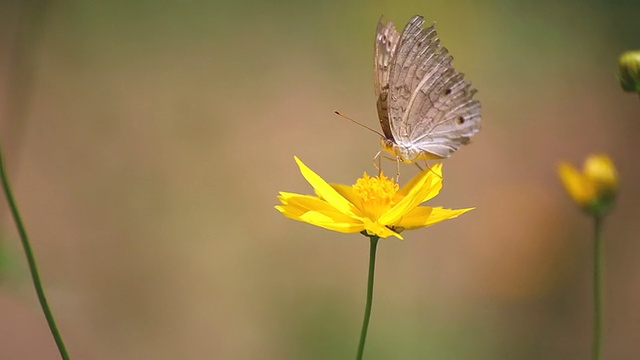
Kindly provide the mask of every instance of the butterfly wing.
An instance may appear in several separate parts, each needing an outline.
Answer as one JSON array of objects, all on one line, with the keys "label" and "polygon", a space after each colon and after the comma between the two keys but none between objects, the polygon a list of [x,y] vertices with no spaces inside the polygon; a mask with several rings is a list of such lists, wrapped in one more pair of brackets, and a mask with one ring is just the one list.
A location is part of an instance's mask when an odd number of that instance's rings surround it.
[{"label": "butterfly wing", "polygon": [[390,130],[397,144],[417,149],[420,152],[427,152],[445,158],[464,144],[468,143],[471,136],[480,130],[480,102],[472,98],[476,91],[470,83],[464,80],[463,74],[456,71],[451,64],[452,58],[445,47],[441,47],[434,25],[423,29],[424,20],[421,16],[414,16],[403,30],[389,76],[389,118]]},{"label": "butterfly wing", "polygon": [[378,115],[383,132],[387,139],[393,139],[389,122],[389,112],[388,107],[389,101],[388,97],[389,93],[389,76],[396,49],[399,42],[400,36],[392,22],[383,22],[382,16],[378,22],[375,41],[374,66],[374,72],[375,92],[377,100],[377,107]]}]

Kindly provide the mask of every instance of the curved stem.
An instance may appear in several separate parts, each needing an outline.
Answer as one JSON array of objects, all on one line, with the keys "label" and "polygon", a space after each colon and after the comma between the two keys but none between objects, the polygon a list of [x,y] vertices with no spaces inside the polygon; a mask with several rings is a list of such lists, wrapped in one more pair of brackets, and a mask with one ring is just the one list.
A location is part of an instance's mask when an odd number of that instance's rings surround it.
[{"label": "curved stem", "polygon": [[602,265],[603,249],[601,236],[602,226],[602,216],[597,214],[594,218],[593,273],[593,292],[594,314],[594,322],[592,344],[592,360],[601,360],[602,326],[603,309],[602,302]]},{"label": "curved stem", "polygon": [[36,262],[28,238],[26,231],[23,224],[9,184],[5,169],[1,151],[0,149],[0,177],[2,182],[2,186],[19,234],[28,264],[35,289],[42,309],[61,356],[65,360],[70,359],[61,336],[59,332],[51,311],[48,305],[41,282],[38,272]]},{"label": "curved stem", "polygon": [[376,251],[379,237],[375,236],[370,236],[370,245],[369,266],[368,275],[367,298],[364,318],[362,327],[357,356],[357,360],[361,360],[363,355],[371,312],[372,307],[374,282],[375,262]]}]

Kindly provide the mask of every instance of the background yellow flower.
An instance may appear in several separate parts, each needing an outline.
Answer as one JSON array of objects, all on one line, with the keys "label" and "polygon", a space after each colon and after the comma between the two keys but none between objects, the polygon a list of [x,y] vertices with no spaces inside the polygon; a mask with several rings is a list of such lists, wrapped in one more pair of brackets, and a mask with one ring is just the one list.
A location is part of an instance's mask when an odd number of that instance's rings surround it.
[{"label": "background yellow flower", "polygon": [[608,207],[615,197],[618,189],[618,179],[617,172],[610,158],[606,155],[600,154],[596,154],[588,157],[585,161],[582,172],[566,162],[561,162],[558,169],[561,180],[567,192],[576,203],[582,207],[590,211],[599,211],[604,210],[603,207]]}]

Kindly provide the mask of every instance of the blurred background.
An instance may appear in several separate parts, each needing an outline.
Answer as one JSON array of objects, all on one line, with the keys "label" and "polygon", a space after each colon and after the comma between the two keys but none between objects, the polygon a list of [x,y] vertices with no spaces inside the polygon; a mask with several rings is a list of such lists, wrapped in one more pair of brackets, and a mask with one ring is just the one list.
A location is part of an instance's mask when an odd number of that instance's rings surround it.
[{"label": "blurred background", "polygon": [[[0,137],[14,191],[31,238],[49,300],[73,359],[349,359],[355,357],[365,300],[369,240],[359,235],[343,235],[286,219],[273,208],[279,190],[312,193],[293,161],[294,154],[329,181],[350,184],[365,171],[375,173],[371,160],[379,149],[379,137],[332,114],[336,109],[372,127],[378,127],[373,87],[373,43],[377,21],[382,14],[401,28],[416,13],[437,24],[438,35],[454,57],[454,64],[478,89],[483,108],[483,131],[446,162],[444,191],[428,204],[452,208],[477,207],[472,213],[434,227],[406,233],[406,240],[386,239],[379,245],[374,306],[365,355],[366,359],[585,359],[590,352],[592,222],[568,199],[556,175],[560,159],[579,165],[590,152],[608,152],[618,167],[622,189],[614,212],[605,223],[606,274],[605,354],[607,359],[637,359],[640,352],[640,227],[639,154],[640,102],[637,95],[623,93],[615,77],[617,56],[625,50],[640,48],[640,2],[635,0],[601,1],[372,1],[112,1],[78,0],[22,4],[18,1],[0,1]],[[3,196],[0,211],[0,355],[4,359],[59,359],[31,284],[17,234]],[[415,167],[403,165],[401,182],[416,173]],[[383,165],[392,173],[396,164]]]}]

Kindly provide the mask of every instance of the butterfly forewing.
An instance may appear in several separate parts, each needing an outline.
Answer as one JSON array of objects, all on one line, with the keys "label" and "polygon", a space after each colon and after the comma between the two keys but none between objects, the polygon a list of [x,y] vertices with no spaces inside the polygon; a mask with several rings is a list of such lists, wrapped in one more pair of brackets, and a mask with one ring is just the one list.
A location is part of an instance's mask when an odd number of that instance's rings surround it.
[{"label": "butterfly forewing", "polygon": [[[389,71],[386,121],[395,144],[414,149],[416,153],[427,152],[443,158],[447,157],[461,145],[467,143],[470,137],[479,130],[480,114],[480,103],[472,98],[475,91],[467,81],[451,65],[452,58],[440,43],[433,25],[427,28],[421,28],[425,21],[419,16],[414,16],[404,29],[400,37]],[[387,131],[384,127],[383,116],[379,116],[386,135]],[[378,104],[379,115],[381,108]],[[411,161],[415,159],[402,159]]]},{"label": "butterfly forewing", "polygon": [[375,43],[374,66],[374,76],[378,115],[383,132],[387,139],[393,139],[389,121],[388,99],[389,91],[389,77],[391,66],[399,40],[400,36],[392,22],[384,22],[380,17],[377,27]]}]

